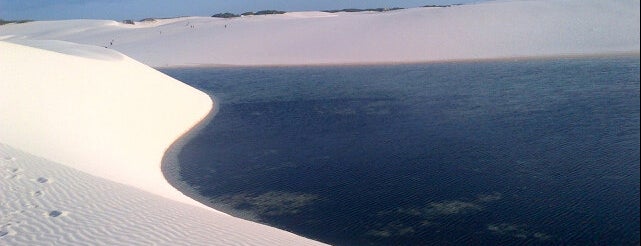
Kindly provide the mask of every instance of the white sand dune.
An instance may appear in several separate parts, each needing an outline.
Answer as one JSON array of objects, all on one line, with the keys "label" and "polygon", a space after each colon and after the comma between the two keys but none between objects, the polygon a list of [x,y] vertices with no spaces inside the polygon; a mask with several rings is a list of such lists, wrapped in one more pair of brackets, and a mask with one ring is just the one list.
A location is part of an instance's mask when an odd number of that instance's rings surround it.
[{"label": "white sand dune", "polygon": [[167,182],[161,171],[161,161],[166,150],[174,141],[205,117],[214,105],[207,95],[146,66],[237,65],[285,65],[408,62],[566,55],[583,55],[639,52],[639,0],[605,1],[590,0],[580,1],[543,0],[539,1],[503,1],[442,8],[419,8],[380,13],[339,13],[303,12],[229,19],[190,17],[143,22],[130,25],[113,21],[93,20],[47,21],[0,26],[0,91],[0,245],[71,245],[75,244],[108,245],[160,244],[165,245],[305,245],[318,243],[287,232],[232,217],[207,207],[182,194]]},{"label": "white sand dune", "polygon": [[10,37],[13,43],[23,39],[53,39],[112,48],[153,67],[201,65],[281,65],[412,62],[475,59],[597,54],[639,52],[639,0],[606,1],[596,0],[490,1],[489,2],[443,8],[418,8],[387,12],[341,13],[302,12],[265,16],[248,16],[230,19],[203,17],[189,17],[138,23],[130,25],[109,21],[93,21],[85,20],[38,22],[0,27],[0,37]]},{"label": "white sand dune", "polygon": [[[182,134],[205,116],[212,107],[212,101],[207,95],[112,50],[83,45],[75,45],[73,55],[62,54],[74,44],[55,41],[50,43],[41,41],[38,46],[52,48],[63,53],[6,43],[0,44],[3,56],[1,61],[0,72],[3,81],[0,85],[0,122],[4,123],[0,131],[0,138],[3,143],[41,157],[70,166],[93,175],[136,187],[168,198],[193,204],[197,204],[166,183],[160,170],[160,163],[166,148]],[[89,54],[83,57],[76,54]]]},{"label": "white sand dune", "polygon": [[165,180],[161,171],[161,161],[166,150],[175,140],[207,115],[212,107],[212,100],[205,94],[112,50],[58,41],[28,41],[30,45],[43,49],[3,42],[0,42],[0,209],[0,245],[71,245],[80,244],[103,245],[229,245],[233,244],[274,245],[305,245],[318,243],[277,229],[232,217],[207,207],[180,193]]}]

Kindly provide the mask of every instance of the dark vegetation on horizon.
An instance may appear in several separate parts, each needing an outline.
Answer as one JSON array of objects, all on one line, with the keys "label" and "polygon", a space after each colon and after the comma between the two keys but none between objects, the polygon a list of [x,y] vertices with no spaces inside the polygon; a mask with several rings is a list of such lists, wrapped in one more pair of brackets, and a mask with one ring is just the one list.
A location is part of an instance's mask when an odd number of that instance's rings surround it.
[{"label": "dark vegetation on horizon", "polygon": [[[395,7],[397,8],[384,8],[364,9],[343,9],[325,10],[321,11],[324,12],[331,13],[346,12],[364,12],[368,11],[375,12],[384,12],[398,10],[404,9],[406,8],[401,8]],[[439,5],[431,4],[433,5],[425,5],[420,7],[423,8],[445,8],[454,6],[458,5],[462,5],[460,4]]]},{"label": "dark vegetation on horizon", "polygon": [[395,7],[393,8],[378,8],[362,9],[350,8],[346,9],[334,10],[325,10],[321,12],[325,12],[330,13],[345,12],[365,12],[369,11],[374,12],[384,12],[398,10],[404,9],[405,8]]},{"label": "dark vegetation on horizon", "polygon": [[[228,12],[214,14],[210,17],[219,18],[235,18],[244,16],[263,15],[267,15],[282,14],[287,13],[286,11],[272,10],[263,10],[255,12],[245,12],[241,14],[237,14]],[[405,9],[406,8],[395,7],[391,8],[370,8],[366,9],[350,8],[334,10],[324,10],[320,12],[332,13],[345,12],[383,12],[399,10]],[[461,5],[463,4],[451,4],[449,5],[425,5],[419,7],[428,8],[441,8]],[[179,18],[177,17],[171,17],[169,18],[148,18],[142,19],[138,22],[154,21],[160,19],[166,19]],[[122,22],[126,24],[130,24],[134,25],[136,21],[130,20],[123,20]],[[0,25],[3,24],[1,21]]]},{"label": "dark vegetation on horizon", "polygon": [[[171,19],[179,18],[184,17],[188,17],[186,16],[177,16],[175,17],[170,17],[152,18],[147,18],[141,19],[137,22],[153,22],[158,20]],[[136,21],[129,19],[125,20],[123,20],[122,23],[127,24],[135,25],[135,23]]]},{"label": "dark vegetation on horizon", "polygon": [[[241,14],[236,14],[228,12],[222,13],[218,13],[211,16],[217,18],[234,18],[243,16],[262,15],[282,14],[287,13],[286,11],[272,10],[263,10],[255,12],[245,12]],[[388,11],[401,10],[405,8],[395,7],[391,8],[371,8],[367,9],[349,8],[337,10],[324,10],[320,12],[332,13],[343,12],[365,12],[369,11],[376,12],[384,12]],[[10,24],[13,23],[17,24],[31,22],[35,20],[5,20],[0,18],[0,25]],[[451,4],[449,5],[425,5],[420,7],[429,8],[437,8],[457,6],[463,4]],[[145,18],[138,21],[140,22],[154,21],[161,19],[170,19],[182,17],[183,16],[177,17],[153,18]],[[122,20],[122,23],[127,24],[135,25],[135,21],[130,19]]]},{"label": "dark vegetation on horizon", "polygon": [[253,13],[251,12],[242,13],[244,14],[242,15],[265,15],[278,14],[282,14],[286,13],[285,11],[273,10],[264,10]]},{"label": "dark vegetation on horizon", "polygon": [[33,21],[34,20],[8,20],[0,19],[0,25],[2,25],[14,23],[18,24],[23,23],[25,23]]},{"label": "dark vegetation on horizon", "polygon": [[241,15],[234,14],[232,13],[227,12],[225,13],[220,13],[212,15],[212,17],[221,18],[229,18],[240,17]]},{"label": "dark vegetation on horizon", "polygon": [[[283,14],[287,12],[285,11],[273,10],[260,10],[262,11],[252,12],[246,12],[239,15],[237,14],[227,12],[223,13],[218,13],[211,16],[211,17],[222,18],[232,18],[244,16],[261,15]],[[141,22],[145,22],[154,21],[162,19],[167,19],[180,18],[178,17],[172,17],[168,18],[145,18],[138,21]],[[127,24],[135,25],[135,21],[131,20],[123,20],[122,23]]]},{"label": "dark vegetation on horizon", "polygon": [[[260,15],[283,14],[287,11],[269,10],[263,10],[256,12],[247,12],[240,14],[236,14],[228,12],[223,13],[219,13],[212,15],[212,17],[221,18],[234,18],[244,16]],[[398,7],[391,8],[372,8],[366,9],[350,8],[334,10],[324,10],[320,12],[332,13],[343,12],[369,12],[367,11],[376,12],[383,12],[399,10],[405,9]],[[420,7],[429,8],[434,8],[449,7],[456,6],[462,4],[453,4],[449,5],[426,5]]]},{"label": "dark vegetation on horizon", "polygon": [[[393,8],[376,8],[362,9],[352,8],[336,10],[325,10],[321,12],[325,12],[332,13],[343,12],[365,12],[369,11],[374,12],[383,12],[399,10],[405,9],[406,8],[395,7]],[[450,5],[425,5],[420,7],[427,8],[437,8],[450,7],[458,5],[462,5],[460,4],[454,4]]]},{"label": "dark vegetation on horizon", "polygon": [[286,13],[286,11],[272,10],[260,10],[262,11],[254,12],[245,12],[239,15],[239,14],[230,13],[228,12],[224,13],[220,13],[212,15],[212,17],[221,18],[233,18],[243,16],[262,15],[282,14]]}]

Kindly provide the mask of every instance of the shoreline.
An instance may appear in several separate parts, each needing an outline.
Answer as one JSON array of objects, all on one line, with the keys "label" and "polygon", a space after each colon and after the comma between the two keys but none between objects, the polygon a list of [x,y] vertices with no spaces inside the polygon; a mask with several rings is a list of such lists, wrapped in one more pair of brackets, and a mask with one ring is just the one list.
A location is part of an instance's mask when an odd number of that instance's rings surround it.
[{"label": "shoreline", "polygon": [[[161,170],[168,184],[174,187],[186,196],[212,209],[230,216],[272,227],[271,226],[260,222],[260,221],[255,215],[232,208],[224,204],[212,202],[210,198],[202,195],[193,187],[185,182],[180,174],[181,165],[178,157],[180,153],[188,143],[200,133],[206,126],[210,124],[217,114],[220,106],[219,102],[214,95],[208,94],[211,98],[215,105],[206,117],[204,118],[181,136],[172,144],[168,147],[161,161]],[[279,228],[277,229],[284,230]]]},{"label": "shoreline", "polygon": [[203,130],[213,119],[217,115],[220,105],[216,99],[216,97],[208,94],[213,101],[214,105],[209,113],[201,120],[177,139],[168,147],[163,156],[161,163],[161,171],[163,174],[167,183],[174,187],[186,196],[210,208],[231,216],[249,220],[253,219],[253,217],[239,216],[233,209],[216,206],[206,197],[199,194],[195,188],[184,182],[180,175],[180,162],[178,156],[185,146],[187,144]]},{"label": "shoreline", "polygon": [[347,67],[360,66],[384,66],[407,65],[434,64],[459,63],[495,62],[530,61],[558,59],[583,59],[587,58],[602,59],[621,57],[641,57],[641,51],[623,51],[621,52],[587,53],[575,54],[562,54],[552,55],[530,56],[499,57],[495,58],[481,58],[459,59],[436,60],[387,62],[371,62],[335,63],[320,63],[298,64],[205,64],[183,65],[153,66],[156,69],[170,69],[225,68],[271,68],[304,67],[336,67],[343,66]]}]

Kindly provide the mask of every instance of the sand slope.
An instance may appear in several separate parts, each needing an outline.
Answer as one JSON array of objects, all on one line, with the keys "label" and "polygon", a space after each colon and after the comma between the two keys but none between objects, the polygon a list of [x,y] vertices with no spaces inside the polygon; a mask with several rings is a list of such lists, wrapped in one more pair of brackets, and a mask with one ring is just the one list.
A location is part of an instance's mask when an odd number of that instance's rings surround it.
[{"label": "sand slope", "polygon": [[249,222],[157,196],[144,191],[86,174],[73,169],[15,149],[3,144],[0,144],[0,215],[0,245],[308,245],[317,243],[277,229]]},{"label": "sand slope", "polygon": [[239,244],[268,245],[287,244],[304,245],[318,243],[284,231],[235,218],[207,207],[183,195],[166,181],[161,171],[161,161],[166,150],[175,140],[207,115],[212,107],[212,101],[207,95],[115,51],[103,48],[58,41],[27,41],[32,47],[0,42],[0,206],[0,245],[74,245],[78,244],[101,245],[226,245]]},{"label": "sand slope", "polygon": [[[41,41],[34,45],[54,50],[37,49],[8,43],[0,44],[3,56],[0,62],[0,74],[3,81],[0,85],[0,122],[4,123],[0,131],[0,141],[11,146],[94,175],[142,189],[169,198],[195,204],[165,182],[160,169],[160,162],[167,147],[208,113],[212,106],[212,100],[203,93],[112,50],[57,41],[49,42]],[[72,46],[75,53],[88,54],[84,56],[63,54]]]},{"label": "sand slope", "polygon": [[251,16],[229,19],[205,17],[189,17],[140,23],[130,25],[109,21],[84,20],[39,22],[0,27],[0,37],[10,38],[14,43],[24,38],[64,40],[116,49],[150,66],[212,65],[281,65],[437,61],[443,60],[499,58],[639,52],[639,0],[608,1],[594,0],[528,0],[522,1],[500,1],[441,8],[418,8],[379,13],[343,13],[301,12],[267,16]]}]

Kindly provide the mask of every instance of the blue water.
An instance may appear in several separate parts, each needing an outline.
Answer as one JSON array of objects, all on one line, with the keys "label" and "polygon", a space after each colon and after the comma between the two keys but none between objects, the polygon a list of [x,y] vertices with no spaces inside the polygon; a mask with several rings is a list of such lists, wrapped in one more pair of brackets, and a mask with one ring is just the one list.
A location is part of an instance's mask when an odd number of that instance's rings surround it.
[{"label": "blue water", "polygon": [[242,214],[251,214],[255,220],[324,242],[341,245],[573,244],[638,245],[640,196],[639,57],[615,57],[611,58],[567,59],[374,66],[255,68],[216,68],[164,69],[166,73],[215,96],[220,104],[218,115],[179,153],[181,177],[201,194]]}]

